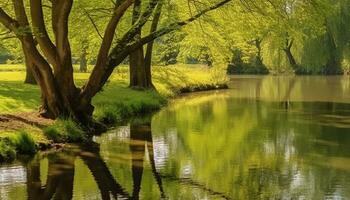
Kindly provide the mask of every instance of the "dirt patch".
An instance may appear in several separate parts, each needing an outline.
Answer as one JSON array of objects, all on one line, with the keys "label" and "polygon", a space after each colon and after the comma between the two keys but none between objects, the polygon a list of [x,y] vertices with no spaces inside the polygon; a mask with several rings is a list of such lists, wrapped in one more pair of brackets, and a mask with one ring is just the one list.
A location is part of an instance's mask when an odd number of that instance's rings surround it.
[{"label": "dirt patch", "polygon": [[30,113],[6,114],[0,115],[0,132],[3,131],[9,130],[11,131],[23,129],[23,128],[33,126],[41,129],[45,127],[53,124],[54,122],[53,120],[42,118],[38,113],[32,112]]}]

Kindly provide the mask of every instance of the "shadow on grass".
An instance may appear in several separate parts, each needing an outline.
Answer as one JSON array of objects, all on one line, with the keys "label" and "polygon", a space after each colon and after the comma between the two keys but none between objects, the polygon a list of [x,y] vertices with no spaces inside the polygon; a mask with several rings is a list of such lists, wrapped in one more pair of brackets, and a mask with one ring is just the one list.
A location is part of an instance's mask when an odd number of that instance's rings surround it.
[{"label": "shadow on grass", "polygon": [[14,81],[0,81],[0,113],[10,113],[27,111],[32,110],[38,107],[40,102],[40,92],[38,87],[37,86],[27,85],[20,82]]}]

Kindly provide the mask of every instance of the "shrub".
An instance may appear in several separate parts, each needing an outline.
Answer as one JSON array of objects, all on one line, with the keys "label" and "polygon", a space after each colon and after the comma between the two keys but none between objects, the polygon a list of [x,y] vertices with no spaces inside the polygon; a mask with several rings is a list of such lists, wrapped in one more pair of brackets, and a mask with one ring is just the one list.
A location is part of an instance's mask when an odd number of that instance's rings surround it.
[{"label": "shrub", "polygon": [[0,139],[0,162],[8,161],[12,160],[16,157],[16,153],[15,148],[11,143],[8,138],[4,138],[6,139]]},{"label": "shrub", "polygon": [[12,140],[15,146],[18,153],[23,154],[32,154],[36,153],[37,149],[36,143],[35,142],[31,135],[30,135],[26,132],[22,130],[17,134],[16,135]]},{"label": "shrub", "polygon": [[55,142],[76,142],[83,141],[86,139],[84,130],[76,123],[73,120],[69,119],[59,119],[54,124],[50,126],[45,128],[43,131],[46,136],[47,137]]}]

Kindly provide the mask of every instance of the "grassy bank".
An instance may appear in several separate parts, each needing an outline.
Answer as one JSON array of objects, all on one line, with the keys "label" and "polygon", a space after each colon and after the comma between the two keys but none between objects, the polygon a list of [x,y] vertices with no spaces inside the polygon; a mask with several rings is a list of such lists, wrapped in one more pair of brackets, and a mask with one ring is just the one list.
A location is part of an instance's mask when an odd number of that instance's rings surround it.
[{"label": "grassy bank", "polygon": [[[13,158],[16,153],[32,153],[39,149],[45,148],[55,143],[77,142],[86,140],[85,135],[80,126],[69,120],[46,121],[42,122],[34,117],[35,113],[40,105],[40,92],[37,86],[28,85],[22,84],[26,73],[21,66],[0,66],[0,114],[4,117],[0,117],[0,161]],[[95,107],[94,116],[97,120],[106,124],[114,124],[132,116],[148,113],[159,109],[166,104],[167,99],[184,92],[213,89],[224,87],[226,82],[225,72],[207,68],[200,66],[185,66],[178,65],[167,67],[154,67],[152,72],[155,86],[158,91],[139,91],[128,88],[128,68],[124,66],[119,67],[112,76],[102,92],[97,95],[92,102]],[[89,75],[89,73],[75,73],[75,78],[77,85],[82,85]],[[27,149],[21,146],[27,146],[28,141],[32,141]],[[27,140],[17,139],[21,136]]]}]

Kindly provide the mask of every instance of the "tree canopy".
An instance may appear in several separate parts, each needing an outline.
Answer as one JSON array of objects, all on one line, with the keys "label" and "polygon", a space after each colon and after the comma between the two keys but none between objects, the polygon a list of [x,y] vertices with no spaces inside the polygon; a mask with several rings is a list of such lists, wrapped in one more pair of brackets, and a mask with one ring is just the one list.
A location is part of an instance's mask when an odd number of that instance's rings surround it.
[{"label": "tree canopy", "polygon": [[[0,2],[0,58],[25,61],[28,73],[32,73],[42,92],[42,116],[56,118],[60,116],[70,116],[85,124],[93,124],[92,115],[94,109],[91,103],[93,97],[102,89],[117,66],[124,62],[130,64],[130,86],[136,88],[153,88],[151,70],[151,64],[170,64],[178,62],[207,64],[209,66],[229,66],[234,70],[258,73],[294,71],[296,73],[313,73],[338,74],[349,68],[349,46],[350,42],[349,13],[350,0],[239,0],[202,0],[198,1],[184,0],[179,1],[167,0],[106,0],[102,1],[82,0],[9,0]],[[89,79],[80,88],[75,84],[73,76],[73,63],[80,63],[80,71],[86,71],[88,62],[93,65]]]}]

